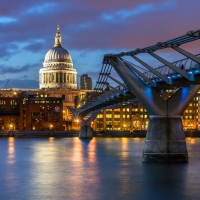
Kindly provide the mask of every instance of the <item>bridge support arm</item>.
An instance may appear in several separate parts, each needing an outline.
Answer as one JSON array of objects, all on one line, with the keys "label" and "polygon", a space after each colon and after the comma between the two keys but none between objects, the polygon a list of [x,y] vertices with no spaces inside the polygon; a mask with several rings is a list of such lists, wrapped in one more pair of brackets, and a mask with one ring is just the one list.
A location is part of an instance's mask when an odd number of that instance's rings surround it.
[{"label": "bridge support arm", "polygon": [[167,83],[167,84],[171,84],[171,83],[167,78],[167,77],[159,72],[149,65],[134,55],[132,55],[132,59],[133,58],[145,67],[152,72],[157,76]]},{"label": "bridge support arm", "polygon": [[114,78],[113,77],[109,75],[108,77],[112,80],[114,81],[124,88],[127,89],[127,86]]},{"label": "bridge support arm", "polygon": [[173,70],[181,75],[188,80],[193,81],[194,81],[194,79],[193,77],[192,79],[186,71],[179,68],[172,64],[166,60],[157,55],[158,54],[152,53],[148,53],[159,61],[161,62]]},{"label": "bridge support arm", "polygon": [[184,55],[197,63],[200,64],[200,58],[183,49],[179,47],[172,47],[173,49]]},{"label": "bridge support arm", "polygon": [[123,62],[131,69],[132,68],[134,72],[136,72],[141,78],[147,82],[152,86],[156,85],[152,82],[152,80],[147,77],[133,66],[133,65],[125,61]]},{"label": "bridge support arm", "polygon": [[182,115],[184,111],[187,107],[188,105],[200,89],[200,85],[192,85],[188,87],[180,88],[175,94],[174,93],[172,97],[167,100],[168,106],[168,115],[172,116],[177,115]]},{"label": "bridge support arm", "polygon": [[153,115],[166,115],[167,111],[166,108],[167,107],[162,105],[166,105],[166,101],[161,98],[159,94],[155,92],[152,88],[147,86],[140,80],[138,78],[118,57],[108,57],[109,60],[114,69],[115,69],[122,79],[126,84],[130,90],[136,97],[146,109],[148,112],[149,113]]}]

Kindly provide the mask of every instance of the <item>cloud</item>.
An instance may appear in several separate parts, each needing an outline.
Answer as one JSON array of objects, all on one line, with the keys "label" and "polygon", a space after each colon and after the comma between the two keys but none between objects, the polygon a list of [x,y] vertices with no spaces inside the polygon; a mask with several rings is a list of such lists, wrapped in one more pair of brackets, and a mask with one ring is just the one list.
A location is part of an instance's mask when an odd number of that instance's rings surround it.
[{"label": "cloud", "polygon": [[3,58],[7,59],[8,57],[12,56],[18,52],[18,46],[15,44],[10,43],[6,44],[1,44],[0,47],[0,56],[1,60]]},{"label": "cloud", "polygon": [[7,85],[6,84],[6,81],[2,80],[0,80],[0,86],[1,88],[5,88],[5,84],[6,85],[6,88],[30,88],[35,89],[33,88],[38,88],[39,84],[40,83],[36,80],[25,79],[23,80],[9,79],[9,81]]},{"label": "cloud", "polygon": [[56,9],[55,7],[59,5],[58,3],[54,2],[45,2],[47,3],[43,3],[39,5],[35,5],[26,11],[28,13],[33,13],[42,14],[46,12],[53,11],[51,10]]},{"label": "cloud", "polygon": [[36,52],[41,51],[45,49],[45,46],[44,41],[36,41],[34,42],[34,41],[24,47],[24,49],[29,51]]},{"label": "cloud", "polygon": [[0,16],[0,24],[6,24],[14,22],[18,21],[17,20],[16,18],[4,16]]},{"label": "cloud", "polygon": [[140,5],[135,8],[127,10],[120,10],[116,11],[112,14],[104,13],[102,15],[102,19],[108,21],[115,22],[113,23],[117,22],[121,22],[126,19],[130,17],[134,17],[132,16],[137,15],[152,9],[153,7],[153,5],[151,4],[142,4],[144,5]]},{"label": "cloud", "polygon": [[2,74],[6,74],[8,73],[13,74],[17,74],[22,72],[26,72],[27,74],[27,71],[31,70],[36,67],[38,67],[38,64],[35,64],[31,65],[26,65],[21,67],[17,66],[19,67],[4,66],[6,65],[0,66],[0,71]]}]

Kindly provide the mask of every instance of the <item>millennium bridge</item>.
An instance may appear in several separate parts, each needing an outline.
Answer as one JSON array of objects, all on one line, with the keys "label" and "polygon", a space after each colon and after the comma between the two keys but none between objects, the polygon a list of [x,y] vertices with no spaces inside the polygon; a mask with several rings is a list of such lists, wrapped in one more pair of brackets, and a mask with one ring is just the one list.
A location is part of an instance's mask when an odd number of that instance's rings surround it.
[{"label": "millennium bridge", "polygon": [[[75,119],[79,118],[81,122],[81,126],[79,138],[93,138],[93,133],[90,124],[101,110],[110,107],[124,105],[139,101],[147,111],[150,117],[144,146],[142,162],[179,162],[188,161],[188,155],[181,117],[184,111],[188,105],[200,88],[200,55],[194,55],[179,46],[200,39],[200,30],[186,32],[186,34],[164,42],[158,42],[154,45],[143,48],[138,48],[132,51],[115,54],[108,54],[104,55],[102,67],[94,91],[90,95],[85,104],[80,109],[69,107]],[[186,58],[174,62],[170,62],[156,54],[155,52],[166,48],[170,48],[183,55]],[[144,59],[138,57],[139,54],[148,54],[164,65],[157,68],[152,66]],[[121,78],[123,82],[114,78],[110,72],[113,68]],[[110,81],[115,82],[118,86],[114,87],[109,84]],[[134,65],[131,61],[137,61],[141,66]],[[174,91],[170,95],[166,95],[167,90]]]}]

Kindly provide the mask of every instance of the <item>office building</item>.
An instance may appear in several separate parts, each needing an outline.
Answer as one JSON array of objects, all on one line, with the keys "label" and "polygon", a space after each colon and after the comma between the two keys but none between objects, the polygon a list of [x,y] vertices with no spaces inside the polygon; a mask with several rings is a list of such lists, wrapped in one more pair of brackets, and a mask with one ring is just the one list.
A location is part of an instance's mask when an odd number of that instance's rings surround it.
[{"label": "office building", "polygon": [[92,81],[91,77],[88,77],[88,74],[83,74],[82,76],[81,74],[80,81],[80,89],[83,90],[92,90]]}]

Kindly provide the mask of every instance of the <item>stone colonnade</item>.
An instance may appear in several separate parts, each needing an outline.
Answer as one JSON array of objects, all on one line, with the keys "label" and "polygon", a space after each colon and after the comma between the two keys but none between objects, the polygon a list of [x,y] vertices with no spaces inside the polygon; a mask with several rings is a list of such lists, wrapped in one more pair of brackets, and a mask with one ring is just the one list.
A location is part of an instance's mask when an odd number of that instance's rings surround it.
[{"label": "stone colonnade", "polygon": [[40,76],[40,83],[69,83],[76,84],[77,82],[76,78],[76,74],[72,73],[60,72],[48,72],[46,73],[41,73]]}]

